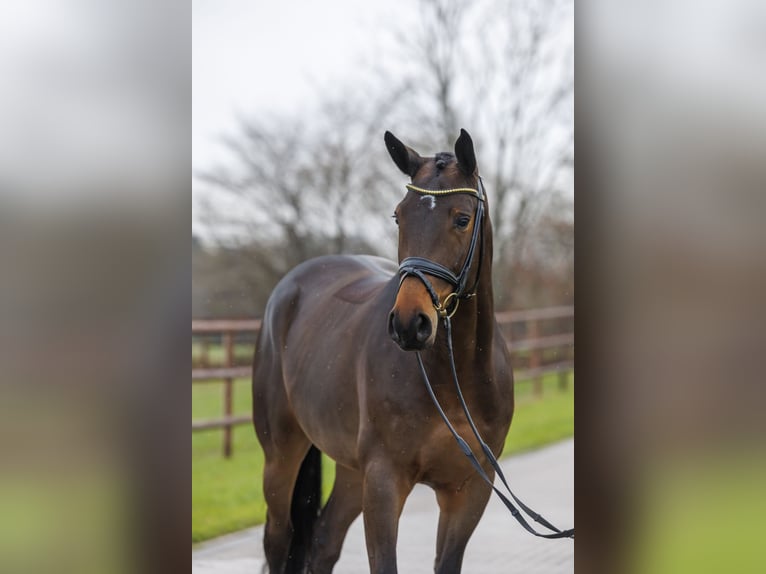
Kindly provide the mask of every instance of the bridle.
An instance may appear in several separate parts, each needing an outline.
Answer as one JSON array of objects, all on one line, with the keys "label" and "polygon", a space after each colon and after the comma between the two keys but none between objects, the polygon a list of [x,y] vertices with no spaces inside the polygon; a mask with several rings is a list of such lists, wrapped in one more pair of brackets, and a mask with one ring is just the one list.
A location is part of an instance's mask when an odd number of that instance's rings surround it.
[{"label": "bridle", "polygon": [[[531,519],[548,529],[552,533],[540,533],[533,528],[505,494],[496,487],[467,443],[457,432],[443,410],[431,386],[420,352],[416,352],[417,361],[428,393],[440,416],[453,436],[462,452],[466,455],[477,472],[499,497],[517,521],[531,534],[545,539],[574,538],[574,529],[561,530],[523,503],[511,490],[500,466],[490,448],[481,437],[466,405],[458,379],[454,358],[452,339],[451,319],[457,310],[460,300],[474,298],[478,286],[483,256],[483,234],[485,206],[485,194],[482,180],[479,176],[477,189],[469,188],[457,188],[445,190],[426,190],[410,184],[406,188],[421,195],[471,194],[478,198],[470,244],[460,272],[456,274],[441,264],[422,257],[408,257],[401,262],[399,268],[399,289],[407,276],[415,276],[425,285],[434,306],[445,327],[448,353],[453,381],[463,410],[470,427],[484,454],[512,498]],[[441,301],[426,274],[442,279],[451,284],[454,290]],[[465,289],[476,252],[477,242],[479,246],[479,258],[476,278],[470,290]]]},{"label": "bridle", "polygon": [[[406,185],[407,189],[419,194],[438,196],[457,194],[470,194],[478,199],[474,217],[474,224],[468,250],[460,272],[456,274],[442,264],[423,257],[406,257],[399,265],[399,288],[407,276],[415,276],[424,284],[431,298],[437,313],[442,317],[452,317],[457,310],[460,300],[470,299],[475,296],[480,276],[483,257],[483,236],[485,205],[485,197],[483,183],[479,176],[477,188],[456,188],[444,190],[426,190],[411,184]],[[441,301],[426,274],[442,279],[451,284],[454,290]],[[468,278],[476,252],[477,243],[479,247],[479,261],[475,279],[471,289],[466,290]]]}]

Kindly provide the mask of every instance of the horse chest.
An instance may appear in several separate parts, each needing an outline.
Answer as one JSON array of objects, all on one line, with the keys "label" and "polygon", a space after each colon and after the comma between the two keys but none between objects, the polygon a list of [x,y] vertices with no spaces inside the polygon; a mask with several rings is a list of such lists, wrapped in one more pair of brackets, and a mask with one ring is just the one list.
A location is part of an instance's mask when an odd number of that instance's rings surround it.
[{"label": "horse chest", "polygon": [[[442,483],[456,484],[461,483],[475,472],[467,459],[460,449],[451,433],[432,405],[416,417],[408,417],[398,422],[391,421],[391,428],[401,430],[398,434],[401,441],[394,456],[405,459],[418,476],[419,481],[431,484]],[[471,406],[472,418],[484,440],[493,448],[501,442],[507,431],[507,425],[497,411]],[[446,408],[448,417],[459,435],[464,438],[475,453],[479,453],[481,449],[460,407],[448,404]]]},{"label": "horse chest", "polygon": [[[458,489],[469,478],[476,474],[467,457],[461,451],[452,435],[439,418],[439,424],[430,429],[430,433],[424,439],[418,453],[418,469],[419,481],[438,488],[447,487]],[[453,424],[458,434],[467,442],[474,453],[479,453],[481,449],[467,422],[460,422],[453,417]],[[479,421],[475,419],[483,438],[492,446],[498,441],[493,432]]]}]

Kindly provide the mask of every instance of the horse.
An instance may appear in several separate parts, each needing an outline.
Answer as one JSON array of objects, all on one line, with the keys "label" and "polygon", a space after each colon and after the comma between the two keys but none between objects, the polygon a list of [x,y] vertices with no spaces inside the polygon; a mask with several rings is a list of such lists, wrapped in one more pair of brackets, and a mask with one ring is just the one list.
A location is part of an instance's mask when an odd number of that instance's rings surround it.
[{"label": "horse", "polygon": [[[478,430],[495,455],[500,456],[514,411],[513,378],[508,350],[495,319],[492,284],[492,230],[471,136],[462,129],[453,150],[425,158],[386,131],[384,141],[394,164],[412,180],[393,215],[398,225],[398,255],[400,264],[375,256],[328,255],[300,263],[280,280],[267,302],[255,353],[252,382],[254,427],[264,454],[263,494],[268,505],[263,544],[270,573],[331,572],[340,556],[344,539],[352,522],[362,513],[370,572],[395,573],[398,522],[407,497],[416,483],[428,484],[435,492],[439,513],[434,572],[460,573],[466,546],[486,507],[491,491],[466,458],[437,414],[422,380],[415,354],[419,353],[441,407],[475,452],[479,449],[452,386],[444,329],[438,321],[447,312],[452,320],[455,369]],[[329,498],[321,509],[321,452],[336,462],[336,476]],[[491,480],[495,474],[487,462],[480,463]]]}]

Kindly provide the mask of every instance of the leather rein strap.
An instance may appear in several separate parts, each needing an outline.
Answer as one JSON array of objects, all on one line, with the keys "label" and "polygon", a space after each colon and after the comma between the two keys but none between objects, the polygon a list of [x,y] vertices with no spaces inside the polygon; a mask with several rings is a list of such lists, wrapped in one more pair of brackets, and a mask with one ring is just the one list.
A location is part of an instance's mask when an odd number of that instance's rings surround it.
[{"label": "leather rein strap", "polygon": [[[440,416],[455,439],[460,449],[468,458],[478,473],[499,497],[514,517],[527,531],[536,536],[547,539],[574,538],[574,529],[560,530],[526,505],[512,492],[497,460],[489,447],[481,437],[465,402],[459,382],[455,366],[452,339],[451,318],[456,311],[460,300],[475,296],[480,274],[483,255],[480,251],[476,278],[471,289],[467,293],[465,288],[477,245],[481,251],[483,243],[484,189],[482,179],[478,178],[478,189],[466,188],[459,188],[448,190],[426,190],[407,184],[407,188],[419,194],[440,195],[463,193],[474,195],[478,199],[470,245],[461,270],[457,275],[443,265],[425,258],[417,257],[408,257],[402,261],[399,268],[400,286],[406,277],[412,275],[418,278],[425,286],[439,315],[443,319],[447,337],[448,354],[453,380],[462,408],[474,435],[478,441],[485,456],[501,480],[511,497],[531,519],[551,531],[551,533],[540,533],[533,528],[505,494],[495,486],[467,443],[457,432],[440,406],[427,375],[420,352],[416,352],[417,361],[428,393]],[[441,302],[426,274],[445,280],[454,287],[454,291]],[[479,242],[479,233],[483,236]]]},{"label": "leather rein strap", "polygon": [[500,478],[511,497],[530,518],[548,529],[551,533],[541,533],[535,530],[509,499],[496,487],[483,468],[468,444],[457,432],[444,412],[436,397],[426,372],[420,352],[415,353],[422,376],[430,397],[442,419],[455,439],[460,449],[469,459],[471,463],[482,478],[498,496],[521,526],[530,533],[538,537],[549,539],[574,538],[574,528],[563,531],[556,527],[541,515],[535,512],[520,500],[512,491],[496,458],[489,447],[481,437],[474,423],[464,399],[459,383],[456,371],[452,342],[451,323],[450,317],[444,315],[443,319],[447,335],[448,352],[453,380],[461,405],[474,435],[480,444],[485,456]]}]

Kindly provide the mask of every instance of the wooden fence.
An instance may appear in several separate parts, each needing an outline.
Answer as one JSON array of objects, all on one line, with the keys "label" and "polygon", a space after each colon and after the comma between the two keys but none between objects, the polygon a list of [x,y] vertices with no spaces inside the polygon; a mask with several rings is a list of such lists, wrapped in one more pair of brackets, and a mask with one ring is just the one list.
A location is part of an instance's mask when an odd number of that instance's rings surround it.
[{"label": "wooden fence", "polygon": [[[223,429],[223,452],[225,457],[230,457],[232,452],[232,430],[234,426],[252,423],[251,414],[233,415],[233,387],[235,379],[251,378],[252,348],[261,324],[259,319],[227,319],[223,320],[192,320],[192,383],[208,383],[223,384],[223,418],[211,420],[192,421],[192,432],[214,429]],[[558,385],[561,390],[566,390],[570,373],[574,367],[574,308],[570,306],[553,307],[496,313],[496,318],[508,342],[514,368],[514,378],[518,384],[532,384],[534,397],[540,397],[543,393],[543,378],[546,374],[558,373]],[[244,343],[249,350],[248,355],[237,357],[236,346]],[[210,355],[212,349],[222,350],[222,360],[212,361]]]}]

